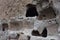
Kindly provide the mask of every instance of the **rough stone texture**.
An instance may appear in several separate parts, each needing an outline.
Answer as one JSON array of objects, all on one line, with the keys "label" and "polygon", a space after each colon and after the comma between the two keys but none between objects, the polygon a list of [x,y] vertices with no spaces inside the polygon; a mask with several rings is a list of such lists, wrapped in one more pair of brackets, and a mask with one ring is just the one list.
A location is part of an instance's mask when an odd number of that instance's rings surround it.
[{"label": "rough stone texture", "polygon": [[21,19],[18,21],[10,22],[9,25],[9,29],[12,30],[17,30],[24,29],[28,28],[29,29],[33,28],[34,23],[34,19],[33,18],[29,18],[31,19],[30,21],[27,17],[27,19]]},{"label": "rough stone texture", "polygon": [[[3,19],[1,18],[6,18],[6,19],[11,17],[14,16],[21,14],[25,14],[26,4],[27,6],[27,4],[32,2],[32,0],[0,0],[0,18]],[[24,11],[24,12],[23,13],[23,11]]]},{"label": "rough stone texture", "polygon": [[[10,19],[11,17],[17,16],[21,14],[21,15],[25,15],[25,12],[26,12],[26,6],[27,4],[32,2],[32,0],[0,0],[0,19]],[[9,24],[9,29],[8,30],[10,29],[9,33],[12,30],[15,31],[15,34],[17,30],[20,30],[21,29],[24,28],[25,30],[23,30],[25,35],[28,35],[29,34],[31,36],[31,32],[33,29],[32,30],[28,28],[33,28],[34,27],[34,22],[39,19],[38,19],[31,20],[28,18],[29,20],[24,20],[22,19],[22,21],[21,21],[21,18],[20,21],[18,20],[18,21],[15,21],[7,24]],[[39,24],[39,27],[43,27],[44,26],[44,27],[47,27],[47,30],[48,30],[48,35],[52,36],[51,35],[56,35],[58,33],[58,25],[57,24],[52,24],[52,25],[50,25],[52,21],[48,22],[48,23],[46,23],[43,21],[43,23],[38,23]],[[56,5],[54,4],[55,8],[58,9],[60,11],[58,5],[56,4]],[[38,38],[36,37],[37,39],[36,39],[32,37],[32,39],[31,40],[35,39],[35,40],[40,40],[41,39],[42,40],[41,38],[40,39],[38,39],[39,37]],[[23,40],[25,39],[23,37],[26,37],[23,35],[20,38],[19,40],[22,38]],[[59,22],[60,22],[60,19],[59,20],[57,19],[58,22],[60,24]],[[53,0],[54,1],[54,3],[57,2]],[[49,37],[46,39],[51,38]],[[36,29],[38,25],[36,26]],[[41,30],[38,31],[41,32]],[[14,32],[11,32],[11,33],[14,33]],[[40,20],[38,21],[39,22]],[[20,32],[20,31],[17,31]],[[48,14],[48,15],[50,15]],[[49,23],[49,25],[48,24]],[[42,29],[40,28],[40,29]],[[3,34],[1,33],[1,34]],[[4,36],[4,37],[6,37]],[[59,4],[59,3],[58,3]],[[50,16],[49,16],[50,17]],[[55,18],[55,17],[54,17]],[[32,18],[33,19],[33,18]],[[9,20],[8,21],[9,21]],[[42,21],[42,20],[41,20]],[[54,21],[54,20],[53,20]],[[48,26],[47,25],[48,25]],[[26,29],[25,29],[26,28]],[[39,28],[38,28],[39,29]],[[28,30],[27,30],[28,29]],[[43,29],[42,30],[43,30]],[[30,33],[30,34],[29,33]],[[54,37],[55,38],[55,37]],[[15,40],[15,39],[14,39]],[[50,40],[50,39],[49,40]]]}]

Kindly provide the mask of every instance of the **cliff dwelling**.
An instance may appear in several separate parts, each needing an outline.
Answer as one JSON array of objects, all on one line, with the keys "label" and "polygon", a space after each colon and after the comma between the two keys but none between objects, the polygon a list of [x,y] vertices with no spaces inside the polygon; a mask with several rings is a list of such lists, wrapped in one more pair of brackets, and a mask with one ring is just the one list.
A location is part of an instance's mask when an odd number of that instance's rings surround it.
[{"label": "cliff dwelling", "polygon": [[27,5],[26,17],[31,17],[38,16],[38,13],[35,5],[31,4],[27,4],[26,7]]},{"label": "cliff dwelling", "polygon": [[59,40],[60,38],[60,1],[58,0],[0,0],[0,40]]}]

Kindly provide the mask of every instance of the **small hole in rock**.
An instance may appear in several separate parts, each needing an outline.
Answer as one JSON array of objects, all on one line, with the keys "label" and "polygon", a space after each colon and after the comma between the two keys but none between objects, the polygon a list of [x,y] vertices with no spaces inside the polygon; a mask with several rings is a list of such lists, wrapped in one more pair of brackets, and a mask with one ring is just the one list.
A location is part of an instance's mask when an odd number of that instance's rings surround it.
[{"label": "small hole in rock", "polygon": [[33,30],[32,33],[33,36],[40,36],[39,31],[37,30]]},{"label": "small hole in rock", "polygon": [[8,24],[7,23],[3,23],[2,26],[2,30],[4,31],[8,29]]},{"label": "small hole in rock", "polygon": [[31,17],[38,16],[38,13],[36,8],[35,5],[31,4],[30,4],[25,5],[27,6],[26,17]]},{"label": "small hole in rock", "polygon": [[47,31],[46,26],[43,30],[43,32],[41,34],[42,37],[47,37]]}]

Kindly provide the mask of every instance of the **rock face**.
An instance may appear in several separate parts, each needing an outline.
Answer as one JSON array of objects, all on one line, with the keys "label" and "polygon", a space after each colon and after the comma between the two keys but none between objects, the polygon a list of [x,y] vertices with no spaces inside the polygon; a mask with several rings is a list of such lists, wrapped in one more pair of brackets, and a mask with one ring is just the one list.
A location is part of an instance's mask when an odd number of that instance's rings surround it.
[{"label": "rock face", "polygon": [[[57,36],[56,35],[58,35],[58,27],[60,29],[59,25],[60,26],[60,9],[59,9],[60,7],[58,7],[59,6],[59,3],[57,3],[59,0],[58,1],[54,1],[54,0],[0,0],[0,19],[2,20],[0,22],[1,23],[0,26],[1,26],[0,31],[2,31],[2,33],[0,33],[0,34],[2,37],[0,37],[0,38],[3,38],[3,39],[9,39],[10,40],[11,39],[11,40],[15,40],[16,39],[16,40],[30,40],[31,37],[31,40],[40,40],[41,39],[41,40],[53,40],[56,39],[57,40]],[[31,10],[29,9],[29,12],[28,13],[26,7],[27,4],[32,4],[32,5],[35,5],[35,8],[34,7],[33,8],[31,8]],[[37,16],[36,15],[33,15],[34,17],[31,16],[31,17],[27,15],[28,17],[25,17],[26,16],[26,13],[28,14],[29,13],[29,15],[32,15],[32,12],[33,12],[33,14],[35,14],[35,13],[38,12]],[[35,10],[36,12],[35,13],[33,11]],[[5,37],[4,35],[6,35]],[[31,14],[30,13],[31,12]],[[46,28],[44,29],[44,28]],[[32,32],[32,31],[34,31]],[[2,34],[2,33],[4,33]],[[5,34],[3,35],[3,34]],[[17,35],[17,34],[19,34]],[[6,37],[6,36],[8,36]],[[30,7],[29,7],[30,8]],[[60,31],[59,32],[60,32]],[[6,32],[7,32],[7,33]],[[1,34],[2,34],[2,35]],[[3,36],[2,36],[3,35]],[[11,36],[10,36],[11,35]],[[3,36],[4,36],[4,37]],[[55,36],[56,36],[56,37]],[[17,38],[18,37],[18,38]]]},{"label": "rock face", "polygon": [[[26,5],[32,2],[32,0],[0,0],[0,17],[1,19],[5,18],[9,18],[20,14],[24,14],[25,13]],[[24,11],[24,12],[23,13],[23,11]]]}]

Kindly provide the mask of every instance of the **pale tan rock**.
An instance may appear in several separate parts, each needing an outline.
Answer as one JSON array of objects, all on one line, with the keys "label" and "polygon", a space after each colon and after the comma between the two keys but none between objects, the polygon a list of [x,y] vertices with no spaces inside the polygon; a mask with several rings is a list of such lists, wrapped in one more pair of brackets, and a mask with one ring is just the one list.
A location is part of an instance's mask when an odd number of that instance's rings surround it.
[{"label": "pale tan rock", "polygon": [[26,5],[32,2],[32,0],[0,0],[0,17],[1,19],[5,18],[9,18],[8,19],[13,16],[15,16],[21,14],[25,14]]}]

